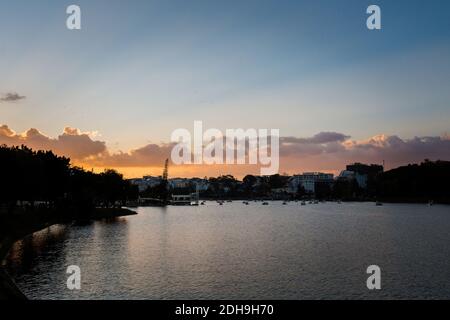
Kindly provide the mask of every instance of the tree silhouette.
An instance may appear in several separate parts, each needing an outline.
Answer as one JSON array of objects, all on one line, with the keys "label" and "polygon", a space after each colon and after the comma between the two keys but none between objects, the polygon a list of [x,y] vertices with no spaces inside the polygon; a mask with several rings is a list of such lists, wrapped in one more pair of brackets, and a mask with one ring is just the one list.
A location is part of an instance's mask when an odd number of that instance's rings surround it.
[{"label": "tree silhouette", "polygon": [[110,207],[122,204],[127,200],[136,199],[138,195],[137,187],[124,180],[122,175],[113,170],[107,170],[99,174],[87,171],[79,167],[71,166],[69,158],[57,156],[52,151],[34,151],[26,146],[14,147],[0,146],[0,205],[3,211],[12,211],[16,206],[27,207],[34,207],[37,203],[41,206],[79,209],[80,212],[85,212],[97,206]]}]

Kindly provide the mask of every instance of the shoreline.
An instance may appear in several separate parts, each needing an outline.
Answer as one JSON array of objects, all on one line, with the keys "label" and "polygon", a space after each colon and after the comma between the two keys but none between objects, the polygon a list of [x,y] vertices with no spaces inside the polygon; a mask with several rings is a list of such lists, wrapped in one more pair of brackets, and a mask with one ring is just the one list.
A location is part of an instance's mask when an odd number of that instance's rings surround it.
[{"label": "shoreline", "polygon": [[220,201],[225,202],[229,201],[234,202],[240,201],[257,202],[265,201],[282,202],[284,201],[291,202],[312,201],[317,200],[321,202],[332,203],[338,203],[339,201],[343,203],[374,203],[379,202],[387,204],[408,204],[427,205],[432,200],[434,205],[450,205],[450,201],[444,201],[440,199],[436,200],[432,199],[427,199],[394,198],[383,198],[375,199],[371,198],[359,199],[317,199],[313,198],[295,199],[281,199],[259,198],[200,198],[199,200],[200,202],[205,201],[215,202]]},{"label": "shoreline", "polygon": [[[48,222],[34,221],[28,222],[28,225],[19,227],[10,234],[5,235],[3,238],[0,238],[0,300],[28,300],[27,298],[16,285],[3,266],[3,260],[7,257],[10,250],[14,243],[26,237],[27,236],[56,224],[66,223],[76,221],[82,221],[79,219],[49,219],[53,221]],[[137,215],[137,212],[126,208],[96,208],[86,220],[96,220],[109,219],[134,215]],[[17,224],[17,221],[11,221],[12,225]]]}]

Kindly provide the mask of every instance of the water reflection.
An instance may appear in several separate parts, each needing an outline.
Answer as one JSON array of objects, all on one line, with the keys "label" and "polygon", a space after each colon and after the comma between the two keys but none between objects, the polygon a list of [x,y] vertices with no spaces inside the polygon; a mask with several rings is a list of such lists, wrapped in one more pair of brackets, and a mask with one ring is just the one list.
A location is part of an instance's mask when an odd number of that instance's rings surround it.
[{"label": "water reflection", "polygon": [[[450,270],[449,266],[450,248],[450,211],[448,206],[392,205],[377,207],[372,203],[344,203],[340,205],[330,203],[307,206],[292,204],[272,203],[268,206],[228,203],[222,207],[210,201],[203,207],[138,208],[138,216],[67,226],[57,226],[40,232],[16,244],[8,257],[7,264],[16,282],[28,297],[36,299],[238,299],[407,298],[450,298]],[[381,265],[383,290],[369,292],[366,287],[366,267],[372,264]],[[79,265],[82,272],[82,291],[71,291],[66,288],[66,268],[70,265]]]},{"label": "water reflection", "polygon": [[36,258],[40,256],[45,252],[47,254],[53,255],[53,259],[59,255],[63,254],[65,241],[67,238],[69,230],[68,226],[64,225],[55,225],[28,236],[21,240],[14,243],[8,255],[5,260],[7,271],[14,276],[20,275],[27,272],[33,268],[37,260]]}]

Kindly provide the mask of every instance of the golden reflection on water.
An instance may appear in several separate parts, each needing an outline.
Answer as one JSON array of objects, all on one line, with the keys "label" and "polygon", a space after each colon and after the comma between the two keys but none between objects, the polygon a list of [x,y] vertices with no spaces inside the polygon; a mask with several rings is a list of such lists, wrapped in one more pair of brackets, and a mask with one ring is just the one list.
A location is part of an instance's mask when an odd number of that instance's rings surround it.
[{"label": "golden reflection on water", "polygon": [[[56,257],[64,252],[65,241],[69,236],[71,227],[84,227],[88,226],[95,227],[95,223],[92,221],[86,221],[67,225],[57,224],[44,229],[27,236],[13,244],[8,254],[3,263],[7,268],[8,272],[13,275],[24,273],[33,268],[36,258],[40,256],[41,254],[51,252]],[[95,222],[102,226],[116,224],[126,224],[127,222],[125,218],[112,218]]]},{"label": "golden reflection on water", "polygon": [[8,271],[11,273],[18,273],[32,267],[34,259],[42,253],[50,249],[54,245],[58,243],[63,243],[68,231],[68,227],[64,225],[55,225],[27,236],[21,240],[14,243],[8,255],[5,260],[8,267]]}]

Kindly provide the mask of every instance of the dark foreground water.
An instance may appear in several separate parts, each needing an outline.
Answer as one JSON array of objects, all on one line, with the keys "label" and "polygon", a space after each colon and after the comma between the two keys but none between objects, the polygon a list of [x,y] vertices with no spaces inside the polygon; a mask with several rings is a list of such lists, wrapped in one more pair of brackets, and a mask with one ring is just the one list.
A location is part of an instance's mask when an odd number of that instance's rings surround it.
[{"label": "dark foreground water", "polygon": [[[206,206],[192,207],[138,208],[139,215],[106,222],[97,222],[85,225],[55,226],[17,243],[7,259],[7,267],[19,286],[30,299],[305,299],[347,299],[450,298],[450,206],[436,206],[392,204],[377,207],[372,203],[328,203],[302,206],[293,202],[287,205],[275,201],[266,206],[252,202],[248,207],[238,202],[221,205],[209,201]],[[380,266],[382,274],[382,290],[370,292],[366,286],[366,268],[373,264]],[[78,265],[81,269],[82,283],[80,291],[68,291],[66,268],[70,265]]]}]

